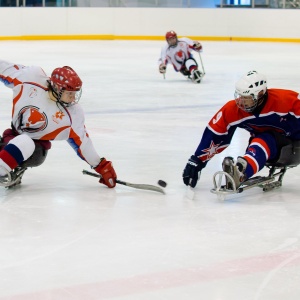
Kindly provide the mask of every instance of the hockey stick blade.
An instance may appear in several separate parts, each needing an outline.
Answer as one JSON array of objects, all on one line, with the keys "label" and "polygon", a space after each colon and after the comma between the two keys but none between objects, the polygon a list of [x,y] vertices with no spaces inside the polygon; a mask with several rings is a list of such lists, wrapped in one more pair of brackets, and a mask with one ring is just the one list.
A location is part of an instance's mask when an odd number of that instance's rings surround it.
[{"label": "hockey stick blade", "polygon": [[[137,189],[153,191],[165,194],[164,190],[161,188],[157,186],[148,184],[136,184],[116,179],[116,183],[130,187]],[[86,170],[84,170],[81,172],[85,175],[93,176],[94,177],[101,178],[101,175],[96,173],[90,172]]]}]

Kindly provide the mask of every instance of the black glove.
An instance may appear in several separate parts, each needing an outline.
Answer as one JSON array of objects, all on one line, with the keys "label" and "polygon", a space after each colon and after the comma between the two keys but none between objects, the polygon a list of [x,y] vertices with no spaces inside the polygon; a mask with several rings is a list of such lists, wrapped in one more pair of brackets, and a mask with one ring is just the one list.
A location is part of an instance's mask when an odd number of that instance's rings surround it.
[{"label": "black glove", "polygon": [[201,49],[202,51],[202,47],[201,43],[197,42],[195,42],[193,46],[195,51],[198,51],[198,53]]},{"label": "black glove", "polygon": [[203,169],[205,165],[197,156],[193,155],[192,155],[188,161],[185,168],[183,172],[183,181],[185,185],[190,186],[193,188],[195,187],[200,176],[200,173],[202,169]]}]

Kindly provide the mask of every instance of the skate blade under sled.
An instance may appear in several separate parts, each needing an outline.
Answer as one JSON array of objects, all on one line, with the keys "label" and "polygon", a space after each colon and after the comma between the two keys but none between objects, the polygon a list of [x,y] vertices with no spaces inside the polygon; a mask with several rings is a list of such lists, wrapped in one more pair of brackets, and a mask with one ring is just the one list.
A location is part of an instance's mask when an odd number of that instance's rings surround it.
[{"label": "skate blade under sled", "polygon": [[186,77],[194,83],[197,84],[201,83],[203,76],[204,78],[204,73],[198,70],[196,72],[195,70],[195,75],[188,75],[190,76]]},{"label": "skate blade under sled", "polygon": [[10,188],[15,186],[21,183],[22,178],[24,174],[27,169],[25,166],[25,168],[21,167],[17,167],[14,171],[10,172],[5,176],[2,177],[0,181],[0,186],[7,187],[5,188]]},{"label": "skate blade under sled", "polygon": [[[236,185],[231,175],[223,171],[216,172],[213,177],[213,186],[214,186],[211,190],[212,193],[217,194],[218,197],[223,198],[227,195],[241,193],[246,190],[250,189],[254,187],[259,187],[266,191],[281,187],[284,174],[289,169],[298,166],[300,163],[300,141],[294,141],[293,144],[282,147],[279,159],[275,162],[267,162],[266,166],[269,170],[268,176],[256,176],[249,179],[245,181],[237,188]],[[230,182],[226,186],[226,182]],[[230,185],[230,189],[226,187]]]},{"label": "skate blade under sled", "polygon": [[[38,143],[35,144],[35,149],[32,155],[20,165],[10,172],[7,171],[7,174],[4,176],[0,176],[0,186],[7,187],[5,188],[10,188],[20,184],[23,176],[26,170],[30,167],[30,168],[40,166],[45,160],[47,156],[48,149],[47,149],[42,145]],[[0,146],[3,146],[7,144],[1,143],[2,138],[0,136]],[[0,168],[2,168],[1,165]]]},{"label": "skate blade under sled", "polygon": [[[211,190],[211,192],[220,196],[224,196],[232,194],[241,193],[246,190],[255,187],[259,187],[263,189],[263,191],[268,191],[281,186],[282,184],[282,177],[286,171],[285,167],[278,172],[268,176],[256,176],[249,179],[244,182],[237,188],[236,185],[231,175],[223,171],[216,172],[213,177],[213,183],[214,187]],[[225,183],[226,181],[229,182],[232,188],[228,189]],[[279,175],[279,179],[277,181],[276,179]]]}]

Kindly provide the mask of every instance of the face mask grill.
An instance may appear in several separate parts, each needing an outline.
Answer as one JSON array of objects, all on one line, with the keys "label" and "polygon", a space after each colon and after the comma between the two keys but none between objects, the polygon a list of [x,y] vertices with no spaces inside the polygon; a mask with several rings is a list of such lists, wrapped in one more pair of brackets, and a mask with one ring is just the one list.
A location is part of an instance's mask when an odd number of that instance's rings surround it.
[{"label": "face mask grill", "polygon": [[71,91],[63,90],[61,94],[60,98],[58,101],[66,107],[69,107],[79,102],[80,99],[82,94],[82,89],[78,90],[80,91]]},{"label": "face mask grill", "polygon": [[258,99],[253,96],[255,95],[247,95],[247,96],[239,94],[236,90],[234,96],[236,103],[236,105],[241,109],[247,112],[251,112],[257,107]]}]

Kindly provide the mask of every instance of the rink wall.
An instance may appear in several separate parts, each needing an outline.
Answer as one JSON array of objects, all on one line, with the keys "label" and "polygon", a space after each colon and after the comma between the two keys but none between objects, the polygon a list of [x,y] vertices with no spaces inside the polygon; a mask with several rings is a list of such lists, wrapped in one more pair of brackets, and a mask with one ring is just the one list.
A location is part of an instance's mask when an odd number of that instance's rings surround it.
[{"label": "rink wall", "polygon": [[76,39],[103,39],[162,40],[166,31],[173,29],[181,36],[188,36],[195,39],[204,40],[225,40],[260,41],[300,42],[300,25],[299,10],[295,9],[219,8],[146,8],[79,7],[61,8],[51,7],[47,8],[39,7],[19,7],[15,8],[0,8],[1,27],[0,32],[0,40],[7,40]]}]

